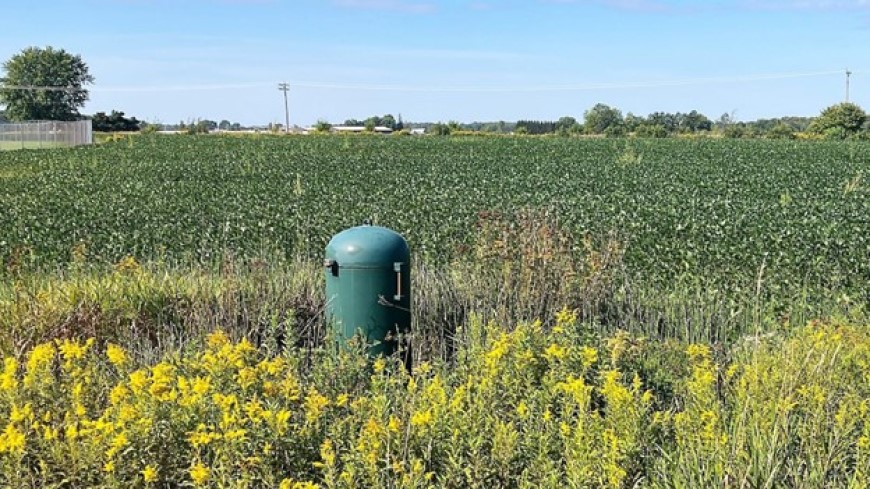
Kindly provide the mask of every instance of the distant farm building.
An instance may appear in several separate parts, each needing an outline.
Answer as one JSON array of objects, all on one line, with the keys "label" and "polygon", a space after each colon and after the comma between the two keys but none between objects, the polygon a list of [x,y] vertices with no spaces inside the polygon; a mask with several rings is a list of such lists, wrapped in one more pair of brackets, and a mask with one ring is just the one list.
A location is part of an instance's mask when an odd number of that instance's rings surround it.
[{"label": "distant farm building", "polygon": [[[329,132],[338,133],[364,133],[367,129],[363,126],[332,126]],[[385,126],[375,126],[372,131],[379,134],[391,134],[394,130]],[[304,133],[310,134],[316,132],[316,127],[309,127],[304,129]]]}]

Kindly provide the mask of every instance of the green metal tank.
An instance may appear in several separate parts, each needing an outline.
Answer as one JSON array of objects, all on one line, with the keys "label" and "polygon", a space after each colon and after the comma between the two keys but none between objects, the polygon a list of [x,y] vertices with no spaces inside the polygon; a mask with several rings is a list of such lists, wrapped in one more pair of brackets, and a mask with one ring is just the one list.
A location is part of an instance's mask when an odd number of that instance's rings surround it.
[{"label": "green metal tank", "polygon": [[335,329],[339,340],[343,342],[359,333],[371,346],[367,349],[370,355],[388,355],[397,350],[396,333],[409,333],[411,324],[410,253],[406,240],[399,234],[384,227],[364,225],[345,230],[334,236],[325,248],[326,298],[326,319]]}]

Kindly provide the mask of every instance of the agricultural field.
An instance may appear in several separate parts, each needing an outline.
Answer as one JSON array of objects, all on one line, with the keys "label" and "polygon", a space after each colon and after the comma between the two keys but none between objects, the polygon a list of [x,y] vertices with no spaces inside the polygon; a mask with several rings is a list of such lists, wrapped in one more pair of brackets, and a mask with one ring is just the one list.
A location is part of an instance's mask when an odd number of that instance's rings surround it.
[{"label": "agricultural field", "polygon": [[[203,487],[866,487],[870,478],[870,203],[870,145],[861,142],[497,137],[235,136],[133,136],[89,148],[0,152],[0,486]],[[415,363],[410,373],[393,357],[371,362],[355,350],[334,350],[324,316],[322,253],[331,235],[367,219],[402,233],[412,246],[414,318],[410,343]]]}]

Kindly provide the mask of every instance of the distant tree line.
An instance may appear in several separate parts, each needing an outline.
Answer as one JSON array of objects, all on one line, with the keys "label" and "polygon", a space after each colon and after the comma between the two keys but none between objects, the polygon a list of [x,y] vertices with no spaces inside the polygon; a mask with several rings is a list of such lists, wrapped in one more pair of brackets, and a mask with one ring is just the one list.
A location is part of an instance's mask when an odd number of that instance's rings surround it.
[{"label": "distant tree line", "polygon": [[112,110],[108,115],[104,112],[98,112],[91,117],[93,130],[97,132],[135,132],[140,130],[141,122],[134,117],[129,118],[125,117],[124,112]]},{"label": "distant tree line", "polygon": [[363,120],[353,119],[347,119],[342,125],[352,127],[363,127],[367,130],[372,131],[377,127],[386,127],[394,131],[400,131],[406,128],[400,113],[397,118],[391,114],[387,114],[383,116],[372,116]]},{"label": "distant tree line", "polygon": [[[507,133],[537,135],[582,135],[615,137],[630,136],[648,138],[663,138],[684,135],[713,135],[730,138],[756,138],[789,139],[803,135],[825,139],[870,138],[870,127],[867,115],[861,107],[852,103],[842,103],[826,108],[818,117],[788,117],[765,119],[747,122],[737,121],[732,114],[724,113],[715,121],[695,110],[685,113],[654,112],[645,117],[636,115],[630,112],[624,116],[619,109],[600,103],[584,112],[582,123],[570,116],[563,117],[556,121],[520,120],[514,124],[503,122],[477,122],[457,125],[453,130],[478,131],[488,133]],[[439,124],[412,124],[416,126],[440,129]],[[443,130],[439,131],[427,130],[427,133],[444,134]]]}]

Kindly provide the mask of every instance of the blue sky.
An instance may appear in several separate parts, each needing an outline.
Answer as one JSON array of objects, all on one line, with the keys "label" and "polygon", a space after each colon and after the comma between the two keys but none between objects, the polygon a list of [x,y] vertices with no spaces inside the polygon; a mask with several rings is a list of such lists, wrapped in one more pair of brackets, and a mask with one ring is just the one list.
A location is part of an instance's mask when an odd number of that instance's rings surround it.
[{"label": "blue sky", "polygon": [[599,101],[636,114],[698,110],[715,119],[727,111],[742,120],[793,115],[814,115],[845,97],[845,68],[852,69],[851,100],[870,107],[870,0],[441,0],[54,0],[50,2],[4,2],[0,35],[0,59],[6,59],[27,46],[54,46],[82,56],[96,79],[85,113],[117,109],[145,120],[169,123],[204,118],[254,124],[284,121],[284,105],[276,83],[290,82],[290,124],[307,125],[321,119],[335,122],[377,114],[401,114],[406,121],[556,119],[567,114],[580,119],[584,111]]}]

